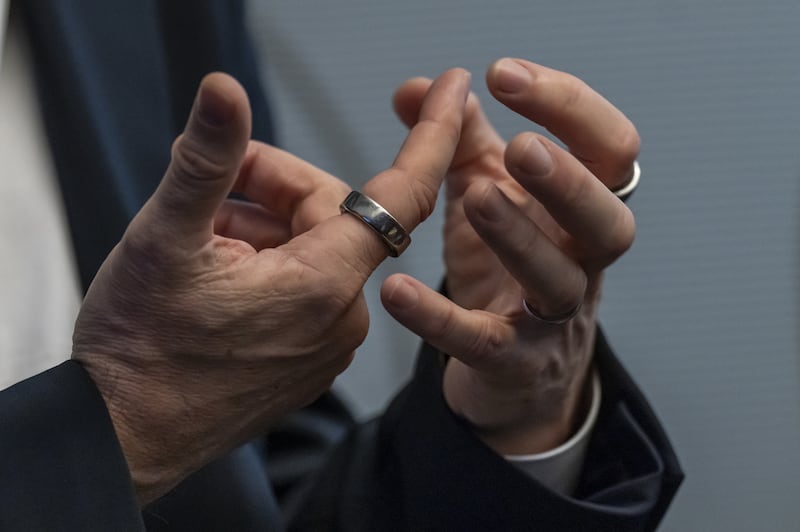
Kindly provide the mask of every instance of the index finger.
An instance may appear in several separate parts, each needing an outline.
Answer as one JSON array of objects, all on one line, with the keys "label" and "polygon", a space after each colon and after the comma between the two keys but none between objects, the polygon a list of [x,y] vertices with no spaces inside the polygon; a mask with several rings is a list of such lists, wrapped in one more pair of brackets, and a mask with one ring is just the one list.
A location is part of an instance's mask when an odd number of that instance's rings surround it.
[{"label": "index finger", "polygon": [[469,93],[470,74],[462,69],[453,69],[441,75],[429,88],[421,108],[418,121],[409,132],[391,168],[377,175],[364,186],[363,192],[382,204],[410,232],[431,214],[444,176],[451,164],[461,133],[466,99]]},{"label": "index finger", "polygon": [[[466,98],[469,93],[470,74],[462,69],[451,69],[437,78],[431,86],[420,111],[419,120],[409,132],[392,166],[366,183],[362,191],[387,210],[409,233],[432,213],[443,178],[451,163],[460,135]],[[334,264],[346,264],[361,275],[360,283],[388,256],[388,249],[377,233],[354,216],[346,214],[331,218],[289,243],[289,249],[306,245],[306,239],[311,239],[329,269]]]},{"label": "index finger", "polygon": [[504,58],[495,62],[488,70],[486,80],[490,91],[500,102],[529,119],[543,126],[567,145],[571,153],[608,187],[614,189],[625,184],[632,175],[633,164],[639,152],[640,140],[635,127],[621,111],[577,77],[524,60]]}]

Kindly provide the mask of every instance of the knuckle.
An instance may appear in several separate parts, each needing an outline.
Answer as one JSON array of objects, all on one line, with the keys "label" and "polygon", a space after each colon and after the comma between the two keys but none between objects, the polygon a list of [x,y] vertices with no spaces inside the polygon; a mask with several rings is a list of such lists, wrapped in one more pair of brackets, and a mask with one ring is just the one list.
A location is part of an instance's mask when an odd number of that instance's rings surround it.
[{"label": "knuckle", "polygon": [[461,133],[461,121],[453,119],[443,119],[426,118],[418,123],[418,127],[429,130],[433,135],[438,136],[443,135],[450,144],[454,146],[458,143]]},{"label": "knuckle", "polygon": [[481,365],[494,366],[502,363],[503,353],[503,343],[500,335],[495,327],[487,320],[481,320],[478,326],[467,335],[467,342],[465,342],[465,350],[464,355],[468,360],[479,361]]},{"label": "knuckle", "polygon": [[588,91],[591,90],[585,82],[575,76],[567,74],[564,81],[562,107],[565,111],[575,107],[579,106]]},{"label": "knuckle", "polygon": [[518,261],[521,264],[527,264],[536,257],[540,255],[543,242],[547,240],[547,236],[539,230],[530,230],[527,224],[516,223],[509,219],[506,224],[500,225],[497,229],[497,233],[487,236],[486,240],[492,239],[497,244],[503,248],[502,252],[513,257],[514,262]]},{"label": "knuckle", "polygon": [[617,151],[621,160],[625,162],[626,166],[631,165],[638,156],[641,145],[641,139],[638,132],[630,122],[623,132],[623,133],[619,135],[617,143]]},{"label": "knuckle", "polygon": [[609,238],[607,247],[610,256],[615,259],[625,253],[633,244],[635,237],[635,219],[630,209],[623,205],[620,210],[612,229],[609,233]]},{"label": "knuckle", "polygon": [[153,230],[152,224],[143,223],[138,216],[133,221],[125,233],[119,244],[121,251],[125,257],[133,262],[143,261],[147,263],[163,263],[167,252],[168,248],[162,245],[163,239],[158,236]]},{"label": "knuckle", "polygon": [[214,180],[226,175],[229,170],[226,164],[222,161],[215,161],[205,149],[189,136],[182,135],[174,142],[172,150],[172,165],[173,173],[182,180],[192,179],[199,180]]},{"label": "knuckle", "polygon": [[612,144],[615,158],[618,166],[614,166],[613,169],[618,175],[627,175],[631,172],[631,168],[639,153],[641,145],[641,139],[636,129],[630,122],[621,134],[618,135]]},{"label": "knuckle", "polygon": [[572,311],[583,302],[588,282],[587,277],[581,268],[575,268],[571,275],[567,275],[567,281],[562,285],[560,290],[555,297],[554,314],[562,315]]},{"label": "knuckle", "polygon": [[634,161],[638,158],[641,145],[641,139],[636,129],[629,120],[621,131],[609,137],[606,142],[608,156],[605,162],[600,165],[597,169],[598,173],[598,177],[614,179],[627,178],[631,176]]},{"label": "knuckle", "polygon": [[449,305],[443,309],[442,314],[438,320],[440,327],[438,327],[441,332],[441,336],[445,338],[454,336],[455,330],[457,329],[457,325],[455,313],[451,307]]},{"label": "knuckle", "polygon": [[573,267],[561,267],[557,282],[551,282],[546,285],[529,286],[526,291],[529,295],[525,296],[525,300],[538,314],[548,316],[557,316],[566,314],[572,311],[583,302],[588,284],[587,276],[580,266],[574,263]]},{"label": "knuckle", "polygon": [[563,196],[564,207],[571,212],[579,212],[584,204],[586,198],[591,197],[590,187],[592,183],[592,179],[584,179],[566,179],[558,181],[563,185]]},{"label": "knuckle", "polygon": [[436,176],[426,175],[413,186],[408,189],[412,204],[416,206],[418,211],[418,219],[417,223],[420,223],[428,218],[433,212],[435,208],[436,200],[438,193],[438,189],[431,184],[434,180]]},{"label": "knuckle", "polygon": [[499,334],[487,322],[483,322],[476,335],[475,341],[473,343],[473,357],[479,357],[487,363],[491,365],[502,363],[503,353],[503,344]]},{"label": "knuckle", "polygon": [[562,402],[568,390],[563,386],[557,385],[564,382],[569,374],[568,367],[562,356],[554,353],[548,353],[548,356],[544,357],[538,371],[540,381],[551,383],[548,388],[547,392],[551,400],[558,402]]}]

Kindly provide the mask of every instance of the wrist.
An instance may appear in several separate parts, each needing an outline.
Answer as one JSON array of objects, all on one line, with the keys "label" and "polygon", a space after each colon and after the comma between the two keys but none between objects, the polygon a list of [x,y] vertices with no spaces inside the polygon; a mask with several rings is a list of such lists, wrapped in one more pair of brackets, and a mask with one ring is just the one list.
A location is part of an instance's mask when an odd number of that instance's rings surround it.
[{"label": "wrist", "polygon": [[577,447],[585,446],[596,423],[600,408],[602,397],[602,389],[599,376],[594,370],[588,382],[589,407],[584,415],[579,418],[580,422],[577,429],[571,434],[567,440],[557,446],[538,453],[516,454],[504,454],[505,458],[513,462],[527,462],[547,460],[561,454],[574,452]]},{"label": "wrist", "polygon": [[593,371],[591,377],[591,401],[588,413],[580,427],[567,441],[556,447],[545,452],[533,454],[509,455],[503,456],[507,461],[545,486],[558,493],[569,496],[573,493],[580,479],[591,436],[599,414],[602,393],[600,381],[597,371]]},{"label": "wrist", "polygon": [[573,390],[545,394],[538,390],[524,390],[515,392],[505,389],[498,393],[488,393],[480,388],[487,386],[484,382],[475,382],[472,387],[451,387],[457,391],[469,390],[470,397],[466,398],[448,389],[446,373],[445,378],[445,397],[451,410],[470,424],[478,437],[497,453],[504,455],[535,455],[549,452],[562,446],[573,439],[583,428],[595,405],[594,398],[595,392],[599,393],[599,386],[595,387],[592,379],[585,375],[575,381]]},{"label": "wrist", "polygon": [[[98,363],[102,356],[84,356],[73,354],[73,358],[81,363],[94,382],[104,401],[118,441],[127,465],[139,505],[143,507],[167,492],[181,481],[193,469],[185,463],[190,456],[179,457],[179,453],[171,451],[170,438],[158,438],[159,434],[171,434],[164,431],[168,412],[176,410],[165,394],[159,393],[150,381],[147,388],[140,386],[135,372],[125,370],[122,365]],[[147,411],[146,405],[159,404],[160,413]],[[180,430],[174,424],[171,431]],[[160,399],[154,401],[154,395]]]}]

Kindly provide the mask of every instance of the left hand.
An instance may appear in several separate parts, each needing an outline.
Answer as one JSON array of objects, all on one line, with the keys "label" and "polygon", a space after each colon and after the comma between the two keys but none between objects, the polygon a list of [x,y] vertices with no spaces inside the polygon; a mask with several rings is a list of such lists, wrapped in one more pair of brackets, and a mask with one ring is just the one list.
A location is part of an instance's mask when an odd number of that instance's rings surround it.
[{"label": "left hand", "polygon": [[[506,145],[487,120],[474,94],[469,97],[461,139],[446,181],[445,262],[448,299],[406,275],[394,275],[385,282],[381,291],[385,307],[398,321],[449,356],[444,379],[444,394],[450,409],[470,422],[485,442],[502,454],[527,454],[547,451],[566,441],[586,414],[581,404],[590,370],[603,270],[629,248],[634,238],[634,216],[611,191],[628,182],[640,143],[635,127],[620,111],[576,77],[521,60],[503,59],[490,66],[486,81],[494,97],[514,111],[544,127],[567,145],[569,152],[541,135],[523,132]],[[395,110],[409,127],[416,122],[420,103],[431,81],[416,78],[401,85],[395,96]],[[522,310],[523,297],[540,316],[560,316],[581,305],[576,317],[561,325],[539,322]]]},{"label": "left hand", "polygon": [[[311,165],[269,146],[249,141],[251,117],[248,99],[242,87],[231,76],[215,73],[204,78],[185,130],[173,146],[173,158],[157,190],[132,221],[121,240],[100,268],[82,305],[73,336],[73,358],[84,366],[105,402],[140,501],[145,504],[171,489],[191,472],[263,432],[288,413],[314,400],[352,360],[352,353],[367,334],[369,320],[361,289],[373,270],[388,256],[388,249],[374,231],[351,215],[335,215],[348,187]],[[410,131],[391,168],[366,182],[364,192],[384,204],[410,232],[429,215],[459,139],[469,85],[468,73],[454,69],[437,78],[424,100],[419,124]],[[225,201],[232,186],[254,201],[251,205]]]}]

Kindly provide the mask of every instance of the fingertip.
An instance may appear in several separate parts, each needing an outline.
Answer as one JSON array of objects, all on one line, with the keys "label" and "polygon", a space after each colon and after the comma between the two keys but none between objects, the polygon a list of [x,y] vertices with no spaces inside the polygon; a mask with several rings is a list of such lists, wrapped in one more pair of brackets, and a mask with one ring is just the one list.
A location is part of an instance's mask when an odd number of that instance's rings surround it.
[{"label": "fingertip", "polygon": [[394,97],[397,98],[409,93],[424,93],[429,88],[433,81],[431,78],[420,76],[416,76],[403,81],[395,90]]},{"label": "fingertip", "polygon": [[512,58],[501,58],[492,63],[487,70],[486,77],[486,82],[488,87],[492,93],[507,94],[516,94],[521,92],[528,88],[535,79],[535,75],[528,67],[528,62]]},{"label": "fingertip", "polygon": [[381,300],[385,307],[389,310],[407,311],[413,309],[419,303],[419,292],[409,278],[401,274],[394,274],[385,280],[381,288]]},{"label": "fingertip", "polygon": [[[215,72],[206,75],[201,81],[197,96],[197,106],[198,118],[206,125],[213,128],[225,127],[241,114],[241,108],[249,108],[249,102],[246,92],[239,82],[229,75],[219,72]],[[249,116],[249,112],[244,114]]]},{"label": "fingertip", "polygon": [[549,140],[537,134],[527,132],[517,135],[508,145],[504,157],[507,170],[516,178],[546,177],[552,174],[555,165],[551,151],[551,144]]},{"label": "fingertip", "polygon": [[462,89],[463,93],[463,98],[462,103],[466,106],[467,101],[471,92],[471,82],[472,76],[471,72],[466,69],[459,67],[450,70],[454,75],[459,76],[459,82],[463,85]]},{"label": "fingertip", "polygon": [[472,120],[476,117],[481,110],[481,106],[480,101],[476,93],[471,90],[467,96],[465,107],[465,122]]},{"label": "fingertip", "polygon": [[416,77],[408,80],[399,85],[393,96],[393,109],[400,120],[409,128],[413,126],[417,121],[424,97],[432,83],[431,79],[423,77]]},{"label": "fingertip", "polygon": [[235,104],[221,91],[216,90],[211,84],[202,84],[198,93],[198,113],[199,119],[209,126],[218,128],[223,127],[229,123],[233,117],[235,112]]},{"label": "fingertip", "polygon": [[[418,122],[419,114],[425,97],[433,82],[429,77],[417,77],[410,79],[399,85],[394,94],[392,103],[394,111],[403,124],[410,128]],[[466,90],[466,101],[464,115],[464,123],[472,123],[477,118],[481,118],[479,125],[483,126],[486,121],[481,115],[481,105],[478,97],[474,91]]]},{"label": "fingertip", "polygon": [[228,74],[212,73],[203,78],[197,91],[196,97],[184,131],[173,144],[171,161],[160,186],[154,194],[153,208],[172,226],[181,228],[180,233],[185,237],[190,235],[199,237],[199,243],[212,234],[214,215],[233,185],[248,147],[250,134],[250,108],[246,93],[240,84]]},{"label": "fingertip", "polygon": [[449,72],[453,72],[458,75],[462,78],[464,83],[469,84],[471,83],[472,74],[468,69],[461,67],[455,67],[451,69],[450,68]]},{"label": "fingertip", "polygon": [[[460,67],[456,67],[447,70],[437,77],[429,87],[429,94],[434,86],[439,86],[443,85],[448,86],[448,90],[452,91],[456,90],[461,92],[461,104],[465,106],[469,95],[472,75],[468,70]],[[451,85],[456,85],[455,90]]]},{"label": "fingertip", "polygon": [[503,220],[507,211],[505,202],[509,201],[499,188],[490,180],[486,179],[475,182],[469,186],[464,195],[464,212],[473,224],[477,216],[490,223],[497,222]]}]

